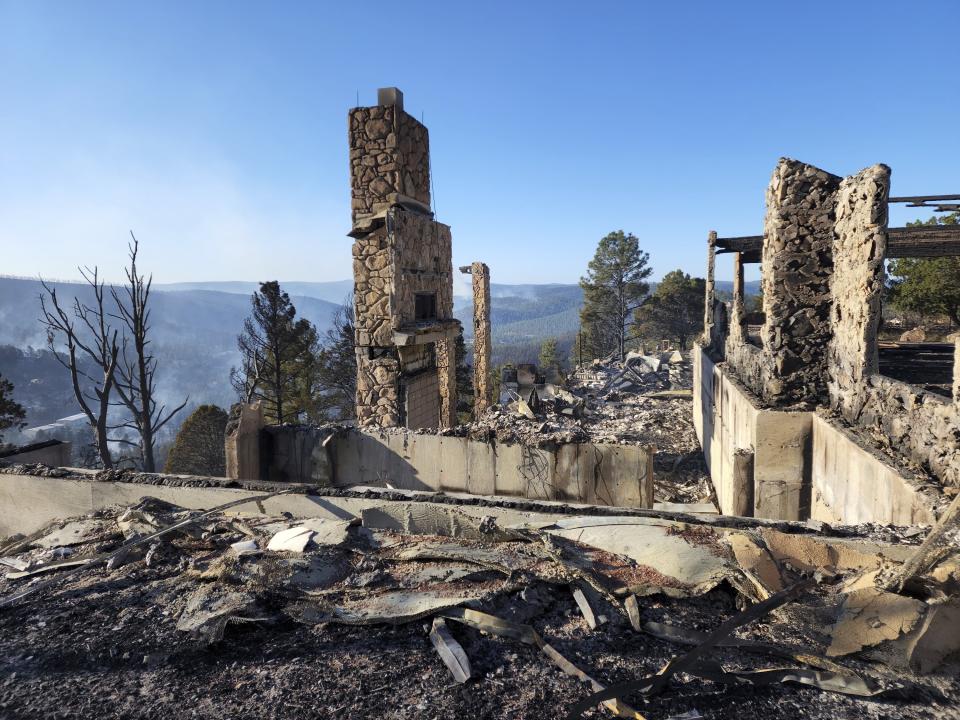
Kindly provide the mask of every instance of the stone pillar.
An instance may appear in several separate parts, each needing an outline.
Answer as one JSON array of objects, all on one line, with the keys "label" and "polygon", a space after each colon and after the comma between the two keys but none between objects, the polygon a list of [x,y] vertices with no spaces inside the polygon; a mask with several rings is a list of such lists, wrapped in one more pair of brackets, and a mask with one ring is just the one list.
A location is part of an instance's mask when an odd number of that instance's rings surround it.
[{"label": "stone pillar", "polygon": [[474,262],[470,267],[472,282],[474,310],[474,358],[473,377],[474,399],[474,418],[480,417],[491,404],[491,391],[490,382],[492,343],[490,313],[490,277],[488,265],[481,262]]},{"label": "stone pillar", "polygon": [[733,341],[739,343],[747,342],[747,332],[745,318],[744,279],[744,265],[741,252],[736,252],[734,256],[734,267],[732,313],[732,317],[730,321],[730,336]]},{"label": "stone pillar", "polygon": [[953,396],[954,404],[959,414],[960,412],[960,337],[955,338],[954,357],[953,388]]},{"label": "stone pillar", "polygon": [[711,230],[708,235],[708,252],[705,288],[704,329],[703,342],[706,344],[712,344],[713,337],[715,290],[715,246],[718,232]]},{"label": "stone pillar", "polygon": [[765,368],[762,396],[769,403],[808,407],[813,407],[826,397],[826,348],[831,336],[830,318],[834,210],[840,178],[812,166],[783,157],[774,172],[766,194],[766,209],[762,258],[762,281],[765,322],[762,333]]},{"label": "stone pillar", "polygon": [[261,480],[260,465],[260,433],[264,425],[264,421],[261,403],[257,402],[253,404],[235,404],[231,409],[225,436],[225,449],[226,477],[231,479],[250,480]]},{"label": "stone pillar", "polygon": [[458,397],[456,383],[456,354],[455,347],[456,335],[449,335],[436,343],[436,360],[440,401],[440,428],[449,428],[457,425],[457,403]]},{"label": "stone pillar", "polygon": [[878,352],[876,338],[879,323],[884,282],[884,261],[887,244],[887,218],[890,172],[888,166],[877,164],[843,180],[837,193],[835,235],[833,250],[834,275],[832,289],[833,298],[831,316],[833,333],[828,352],[829,387],[831,406],[850,420],[855,421],[864,403],[867,381],[878,369]]}]

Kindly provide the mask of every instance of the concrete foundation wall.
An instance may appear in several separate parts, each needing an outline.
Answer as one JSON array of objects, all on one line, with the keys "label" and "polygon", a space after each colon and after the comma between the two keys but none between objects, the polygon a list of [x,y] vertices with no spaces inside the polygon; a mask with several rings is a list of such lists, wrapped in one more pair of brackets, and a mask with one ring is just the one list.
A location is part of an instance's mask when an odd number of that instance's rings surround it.
[{"label": "concrete foundation wall", "polygon": [[916,480],[900,473],[882,458],[857,444],[849,431],[837,425],[829,419],[813,414],[813,437],[812,518],[827,522],[853,524],[867,522],[875,522],[898,525],[934,524],[935,517],[932,509],[936,499],[933,493],[924,493]]},{"label": "concrete foundation wall", "polygon": [[694,353],[694,425],[704,451],[722,513],[734,512],[734,455],[739,448],[754,451],[754,512],[757,517],[786,520],[801,520],[809,517],[828,522],[850,524],[873,522],[903,525],[934,522],[935,493],[924,493],[916,480],[893,466],[885,458],[862,447],[848,431],[816,413],[804,411],[790,412],[761,408],[755,397],[734,378],[725,364],[714,364],[702,349]]},{"label": "concrete foundation wall", "polygon": [[328,447],[324,443],[330,433],[322,429],[305,426],[268,426],[262,430],[264,452],[268,461],[265,480],[276,482],[299,482],[325,486],[333,484],[334,470],[329,458]]},{"label": "concrete foundation wall", "polygon": [[48,442],[38,443],[20,448],[16,451],[5,454],[0,458],[0,463],[19,464],[27,464],[40,463],[54,467],[66,466],[71,465],[72,443],[56,440]]},{"label": "concrete foundation wall", "polygon": [[713,482],[721,512],[729,514],[733,511],[733,451],[738,448],[754,449],[757,410],[744,393],[733,388],[729,376],[702,351],[698,350],[693,353],[694,385],[694,424]]},{"label": "concrete foundation wall", "polygon": [[[86,514],[111,505],[133,505],[148,495],[190,509],[207,509],[242,498],[260,496],[268,492],[222,487],[186,487],[173,485],[93,481],[0,473],[0,537],[17,533],[28,534],[37,531],[51,521]],[[294,518],[358,519],[362,511],[369,508],[404,504],[375,497],[340,497],[299,494],[289,494],[274,497],[258,502],[236,506],[230,511],[242,514],[289,515]],[[474,517],[494,516],[502,526],[516,523],[544,521],[558,516],[550,514],[550,505],[541,506],[541,513],[482,505],[465,505],[456,506],[456,513]]]},{"label": "concrete foundation wall", "polygon": [[735,379],[724,364],[715,364],[701,348],[694,352],[694,425],[708,465],[722,513],[734,513],[734,456],[737,449],[754,451],[754,513],[756,517],[786,520],[803,519],[809,514],[809,468],[805,458],[809,457],[811,428],[809,413],[763,409],[755,396]]},{"label": "concrete foundation wall", "polygon": [[500,495],[629,507],[653,507],[653,450],[636,446],[597,444],[568,444],[553,448],[537,448],[516,444],[477,441],[466,438],[400,432],[382,433],[349,432],[339,435],[334,442],[337,485],[390,486],[399,489],[463,492],[484,495]]}]

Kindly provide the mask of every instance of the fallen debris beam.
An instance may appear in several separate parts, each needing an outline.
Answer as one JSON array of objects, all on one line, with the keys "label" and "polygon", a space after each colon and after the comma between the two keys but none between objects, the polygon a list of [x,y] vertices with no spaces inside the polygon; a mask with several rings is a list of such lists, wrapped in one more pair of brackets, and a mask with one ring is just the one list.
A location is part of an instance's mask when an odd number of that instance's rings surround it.
[{"label": "fallen debris beam", "polygon": [[[836,663],[825,658],[811,650],[758,641],[742,639],[737,637],[730,637],[717,642],[716,647],[735,648],[750,652],[770,655],[803,663],[815,668],[835,672],[843,672],[844,668]],[[709,635],[701,631],[653,622],[646,622],[639,629],[661,640],[691,646],[696,646],[706,641]]]},{"label": "fallen debris beam", "polygon": [[958,552],[958,541],[960,541],[960,495],[957,495],[913,556],[901,566],[886,585],[886,590],[901,593],[911,580],[927,573],[948,554]]},{"label": "fallen debris beam", "polygon": [[[480,611],[463,608],[456,608],[443,614],[446,619],[453,620],[490,634],[515,640],[535,646],[565,673],[590,685],[596,692],[604,691],[604,686],[574,665],[541,637],[531,626],[513,623]],[[615,698],[611,698],[588,704],[587,709],[600,702],[617,717],[647,720],[644,716],[630,706]]]},{"label": "fallen debris beam", "polygon": [[430,640],[441,659],[450,671],[458,685],[464,683],[471,677],[471,666],[463,648],[452,636],[443,618],[435,618],[430,633]]}]

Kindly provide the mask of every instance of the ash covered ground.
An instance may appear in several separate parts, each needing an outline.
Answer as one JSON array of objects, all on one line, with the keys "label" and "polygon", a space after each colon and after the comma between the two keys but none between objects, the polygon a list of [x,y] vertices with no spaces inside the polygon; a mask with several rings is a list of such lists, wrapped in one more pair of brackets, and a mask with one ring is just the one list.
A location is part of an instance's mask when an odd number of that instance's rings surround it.
[{"label": "ash covered ground", "polygon": [[[534,646],[449,620],[449,632],[470,661],[470,679],[458,685],[430,640],[433,617],[469,605],[506,621],[530,626],[569,662],[606,686],[651,675],[688,647],[636,629],[614,593],[645,581],[689,596],[672,598],[660,592],[637,597],[638,621],[707,632],[754,601],[721,531],[705,526],[656,521],[656,537],[723,567],[727,580],[699,588],[621,556],[557,536],[550,540],[535,532],[515,537],[478,525],[491,541],[379,530],[374,522],[302,521],[273,517],[205,516],[150,499],[133,508],[114,508],[54,524],[39,533],[0,544],[0,555],[28,575],[0,580],[0,716],[6,718],[340,718],[561,718],[591,691],[588,685],[566,673]],[[958,717],[956,663],[926,677],[848,656],[837,669],[856,674],[889,691],[866,699],[781,682],[767,687],[717,683],[681,673],[657,696],[627,695],[624,699],[647,718],[907,718]],[[807,663],[821,664],[833,588],[823,586],[736,632],[781,648],[810,647]],[[774,654],[716,647],[709,656],[727,671],[799,665]],[[57,572],[32,573],[50,564],[87,558],[105,561],[57,578]],[[594,629],[572,594],[583,590],[599,623]],[[153,541],[151,534],[193,517],[198,523]],[[584,717],[611,717],[597,706]],[[37,590],[11,603],[5,601],[37,585]],[[424,598],[443,601],[423,613]],[[148,539],[135,549],[123,550],[139,538]],[[898,553],[923,539],[912,537]]]}]

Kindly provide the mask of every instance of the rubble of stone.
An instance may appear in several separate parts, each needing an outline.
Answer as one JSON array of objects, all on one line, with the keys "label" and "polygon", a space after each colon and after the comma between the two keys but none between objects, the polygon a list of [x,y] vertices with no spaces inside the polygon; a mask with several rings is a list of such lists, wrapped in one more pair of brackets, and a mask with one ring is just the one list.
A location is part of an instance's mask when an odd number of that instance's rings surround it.
[{"label": "rubble of stone", "polygon": [[[691,401],[692,372],[688,357],[674,349],[653,355],[630,352],[623,363],[612,359],[597,360],[576,369],[564,385],[511,383],[503,395],[504,402],[493,406],[474,422],[439,432],[443,434],[509,443],[520,443],[537,447],[588,442],[656,447],[656,499],[668,502],[709,502],[712,490],[692,422]],[[530,365],[529,378],[536,378],[536,368]]]},{"label": "rubble of stone", "polygon": [[[501,441],[539,445],[575,442],[604,442],[626,444],[652,445],[669,450],[688,444],[690,437],[679,437],[674,433],[691,424],[684,416],[684,408],[689,413],[689,391],[692,380],[690,365],[679,352],[671,351],[658,358],[630,352],[624,363],[598,360],[576,370],[565,385],[512,383],[501,395],[502,402],[473,423],[443,432],[481,439],[495,437]],[[531,366],[530,378],[536,377],[535,366]],[[671,403],[680,399],[685,408]],[[682,392],[663,394],[671,390]]]},{"label": "rubble of stone", "polygon": [[581,395],[606,397],[611,393],[645,394],[672,389],[690,389],[692,385],[692,372],[688,359],[679,350],[668,350],[654,355],[647,355],[637,352],[629,352],[622,363],[611,359],[604,361],[596,360],[587,365],[577,368],[573,375],[572,389],[579,390]]},{"label": "rubble of stone", "polygon": [[[434,717],[478,712],[486,703],[518,718],[561,717],[587,703],[607,716],[664,718],[697,711],[701,716],[844,717],[868,712],[907,718],[957,712],[960,593],[960,556],[949,520],[928,534],[920,528],[889,533],[895,544],[867,538],[853,528],[816,532],[807,525],[712,519],[677,521],[653,512],[645,516],[507,515],[496,509],[413,501],[375,503],[360,512],[310,518],[274,517],[231,509],[190,510],[148,497],[131,507],[112,507],[81,517],[59,520],[29,536],[0,539],[0,658],[7,680],[0,682],[0,710],[5,716],[71,714],[171,716],[185,697],[208,698],[206,683],[231,687],[224,711],[207,701],[190,708],[196,716],[251,715],[264,681],[292,687],[277,716],[301,717],[304,709],[326,716]],[[78,692],[95,688],[103,671],[111,671],[110,691]],[[360,676],[376,677],[376,686],[357,681]],[[519,691],[532,683],[542,692]]]}]

